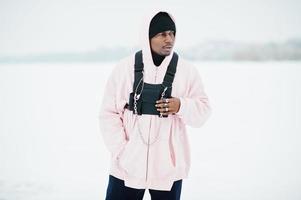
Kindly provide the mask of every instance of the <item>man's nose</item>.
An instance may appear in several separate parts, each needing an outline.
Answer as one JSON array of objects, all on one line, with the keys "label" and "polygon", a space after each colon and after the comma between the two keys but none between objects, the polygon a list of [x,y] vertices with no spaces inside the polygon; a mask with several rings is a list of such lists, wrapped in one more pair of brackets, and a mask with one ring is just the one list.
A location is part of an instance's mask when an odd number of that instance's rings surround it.
[{"label": "man's nose", "polygon": [[168,33],[165,39],[165,42],[167,42],[171,43],[173,41],[173,37],[170,35]]}]

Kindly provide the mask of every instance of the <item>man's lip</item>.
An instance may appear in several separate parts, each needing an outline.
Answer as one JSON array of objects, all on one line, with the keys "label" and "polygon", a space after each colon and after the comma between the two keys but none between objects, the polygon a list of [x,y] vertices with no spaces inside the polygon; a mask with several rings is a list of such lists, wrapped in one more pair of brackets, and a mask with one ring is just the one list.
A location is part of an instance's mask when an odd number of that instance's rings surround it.
[{"label": "man's lip", "polygon": [[170,49],[168,48],[172,48],[172,46],[164,46],[163,48]]}]

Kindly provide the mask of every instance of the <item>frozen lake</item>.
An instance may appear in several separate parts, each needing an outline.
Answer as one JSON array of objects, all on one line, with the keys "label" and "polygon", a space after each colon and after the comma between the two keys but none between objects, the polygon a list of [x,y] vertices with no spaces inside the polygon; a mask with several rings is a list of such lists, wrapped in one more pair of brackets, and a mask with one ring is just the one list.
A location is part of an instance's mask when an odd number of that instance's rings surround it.
[{"label": "frozen lake", "polygon": [[[301,200],[301,192],[301,62],[200,62],[195,64],[199,70],[213,110],[211,117],[203,127],[198,129],[189,129],[192,157],[192,165],[189,178],[183,181],[182,200]],[[114,64],[106,63],[82,64],[22,64],[0,65],[0,200],[97,200],[104,199],[108,179],[109,155],[103,144],[97,117],[105,82]],[[149,199],[147,191],[144,199]]]}]

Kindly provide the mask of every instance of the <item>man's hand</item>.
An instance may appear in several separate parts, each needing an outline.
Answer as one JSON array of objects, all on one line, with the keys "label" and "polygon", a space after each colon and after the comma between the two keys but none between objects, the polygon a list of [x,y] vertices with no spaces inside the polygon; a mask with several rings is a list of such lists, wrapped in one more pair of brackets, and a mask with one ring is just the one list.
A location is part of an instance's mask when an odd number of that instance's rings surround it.
[{"label": "man's hand", "polygon": [[156,105],[155,106],[157,107],[157,111],[159,111],[162,115],[166,116],[170,114],[174,114],[178,112],[180,108],[180,99],[173,97],[171,98],[167,98],[160,100],[156,101]]}]

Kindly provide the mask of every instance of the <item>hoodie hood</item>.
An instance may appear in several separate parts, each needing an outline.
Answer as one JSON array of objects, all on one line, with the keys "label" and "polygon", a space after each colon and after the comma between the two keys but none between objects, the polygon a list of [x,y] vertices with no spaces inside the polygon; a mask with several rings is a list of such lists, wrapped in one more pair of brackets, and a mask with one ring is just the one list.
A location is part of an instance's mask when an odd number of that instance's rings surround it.
[{"label": "hoodie hood", "polygon": [[[149,40],[149,31],[150,23],[152,19],[157,13],[162,12],[166,12],[174,22],[176,24],[174,17],[168,12],[169,11],[156,9],[157,10],[153,10],[148,13],[142,23],[142,28],[140,37],[141,41],[143,57],[143,62],[145,67],[157,67],[153,62],[151,51],[151,48]],[[167,68],[168,65],[172,57],[174,51],[175,45],[174,45],[170,55],[166,56],[162,62],[158,67]],[[176,42],[176,38],[175,36],[175,40]]]}]

